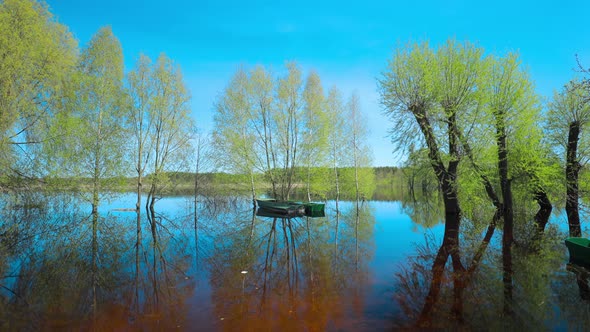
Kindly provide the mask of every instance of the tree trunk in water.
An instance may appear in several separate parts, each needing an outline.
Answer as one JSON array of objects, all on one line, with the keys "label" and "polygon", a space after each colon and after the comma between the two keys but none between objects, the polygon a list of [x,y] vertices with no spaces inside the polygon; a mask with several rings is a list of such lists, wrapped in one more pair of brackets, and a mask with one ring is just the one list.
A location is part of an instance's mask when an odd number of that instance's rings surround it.
[{"label": "tree trunk in water", "polygon": [[[135,249],[135,306],[136,312],[139,312],[139,281],[140,259],[140,248],[142,235],[141,232],[141,213],[139,209],[136,211],[137,217],[137,231]],[[142,203],[140,201],[138,198],[138,205]]]},{"label": "tree trunk in water", "polygon": [[93,204],[92,220],[92,231],[93,229],[92,238],[92,291],[93,303],[92,307],[93,315],[93,319],[96,319],[97,309],[97,291],[98,269],[97,263],[98,257],[98,251],[97,228],[99,216],[97,210],[97,206]]},{"label": "tree trunk in water", "polygon": [[565,207],[568,219],[570,236],[575,237],[581,237],[581,229],[579,213],[579,207],[578,203],[579,199],[578,179],[579,177],[580,165],[577,159],[577,152],[580,130],[580,126],[579,122],[572,122],[569,126],[568,140],[567,149],[566,172],[567,194]]},{"label": "tree trunk in water", "polygon": [[152,236],[152,280],[153,302],[153,312],[157,311],[159,303],[158,285],[157,276],[157,260],[156,251],[158,244],[155,211],[155,196],[154,194],[155,190],[153,184],[146,203],[147,215],[151,230]]},{"label": "tree trunk in water", "polygon": [[437,254],[432,267],[432,279],[430,285],[428,294],[421,312],[418,318],[416,325],[422,327],[429,327],[431,320],[431,313],[438,298],[440,291],[442,279],[444,272],[444,268],[446,264],[449,254],[448,246],[443,241],[443,245],[440,248]]},{"label": "tree trunk in water", "polygon": [[136,240],[135,249],[136,253],[135,262],[135,308],[138,313],[139,311],[139,281],[140,259],[140,249],[142,236],[141,225],[141,203],[142,183],[142,179],[141,164],[142,163],[138,162],[138,175],[137,190],[136,213]]},{"label": "tree trunk in water", "polygon": [[535,193],[535,199],[539,206],[539,211],[534,215],[535,228],[535,232],[533,242],[537,242],[541,240],[543,236],[546,225],[547,224],[552,211],[552,205],[545,191],[540,187]]},{"label": "tree trunk in water", "polygon": [[252,172],[250,172],[251,187],[252,199],[253,207],[256,207],[256,196],[255,187],[254,176]]},{"label": "tree trunk in water", "polygon": [[510,315],[512,312],[512,295],[513,291],[512,276],[512,265],[511,248],[513,241],[513,229],[514,225],[513,206],[513,202],[511,188],[511,181],[508,176],[508,160],[507,139],[505,125],[504,112],[498,111],[496,115],[497,144],[498,148],[498,165],[503,201],[503,207],[504,227],[502,241],[503,271],[504,295],[504,313]]},{"label": "tree trunk in water", "polygon": [[[440,291],[444,268],[449,256],[453,257],[454,274],[459,274],[464,271],[459,259],[459,233],[461,213],[457,197],[456,188],[447,175],[442,183],[445,211],[445,227],[443,243],[440,248],[434,261],[432,269],[433,276],[426,300],[417,322],[418,326],[430,326],[431,314],[435,304],[438,299]],[[455,304],[453,307],[453,314],[460,319],[462,306],[458,305],[461,295],[460,290],[455,290]],[[457,288],[459,279],[454,279],[454,283]],[[458,275],[453,278],[462,278]]]},{"label": "tree trunk in water", "polygon": [[[418,325],[429,324],[431,313],[435,303],[438,298],[446,261],[450,255],[453,260],[454,274],[460,274],[453,277],[460,278],[465,269],[460,262],[459,247],[459,234],[462,215],[457,193],[457,171],[460,160],[460,155],[458,147],[458,133],[455,113],[451,110],[447,111],[448,117],[449,152],[452,158],[445,169],[435,136],[425,108],[415,107],[411,110],[424,136],[428,150],[428,155],[439,185],[443,194],[445,213],[445,224],[444,239],[433,265],[433,277],[428,295],[418,321]],[[460,304],[461,290],[455,290],[455,303],[452,309],[454,315],[461,315],[462,308]],[[455,287],[459,286],[459,279],[455,279]]]},{"label": "tree trunk in water", "polygon": [[308,163],[307,172],[307,194],[308,202],[311,202],[311,168]]},{"label": "tree trunk in water", "polygon": [[195,252],[196,268],[198,269],[199,254],[198,245],[198,234],[199,212],[199,202],[198,197],[200,192],[199,183],[199,157],[197,157],[197,163],[195,176],[194,197],[193,203],[194,213],[194,222],[195,246]]}]

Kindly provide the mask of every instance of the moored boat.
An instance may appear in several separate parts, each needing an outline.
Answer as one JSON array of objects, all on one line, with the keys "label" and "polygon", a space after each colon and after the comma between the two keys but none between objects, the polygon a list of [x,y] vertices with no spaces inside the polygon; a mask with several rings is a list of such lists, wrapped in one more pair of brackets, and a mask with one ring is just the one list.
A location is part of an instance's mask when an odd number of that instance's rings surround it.
[{"label": "moored boat", "polygon": [[288,214],[293,215],[298,214],[303,215],[305,212],[305,208],[303,204],[295,202],[287,201],[281,201],[273,199],[257,199],[256,201],[259,209],[264,209],[270,212],[281,214]]},{"label": "moored boat", "polygon": [[590,266],[590,239],[586,238],[578,237],[570,237],[565,240],[565,244],[568,249],[570,257],[570,262],[586,265]]},{"label": "moored boat", "polygon": [[319,203],[310,202],[306,203],[301,203],[304,205],[306,214],[323,214],[325,205],[324,203]]},{"label": "moored boat", "polygon": [[325,217],[324,210],[325,204],[323,203],[308,202],[290,201],[284,201],[273,199],[256,199],[256,202],[259,209],[264,209],[270,212],[288,214],[299,214],[308,216],[313,217]]}]

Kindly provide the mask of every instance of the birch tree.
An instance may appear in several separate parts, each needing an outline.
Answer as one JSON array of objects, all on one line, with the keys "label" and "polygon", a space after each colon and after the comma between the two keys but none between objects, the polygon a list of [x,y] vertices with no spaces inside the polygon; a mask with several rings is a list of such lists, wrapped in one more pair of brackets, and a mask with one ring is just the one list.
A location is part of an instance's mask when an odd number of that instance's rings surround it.
[{"label": "birch tree", "polygon": [[330,163],[333,173],[333,186],[335,194],[336,206],[337,212],[339,207],[340,193],[341,189],[339,169],[344,165],[344,161],[346,154],[346,149],[344,144],[341,143],[345,141],[345,123],[343,114],[345,114],[341,93],[336,87],[332,87],[329,92],[327,99],[327,106],[328,118],[330,118],[330,125],[328,130],[328,142],[330,151],[329,154]]},{"label": "birch tree", "polygon": [[[247,174],[250,181],[250,188],[253,201],[256,196],[254,180],[254,171],[255,157],[254,153],[255,135],[249,125],[250,119],[250,107],[247,95],[248,78],[246,73],[241,68],[234,75],[222,94],[216,101],[214,105],[214,129],[212,137],[214,149],[220,153],[217,154],[216,163],[218,168],[240,174]],[[262,130],[267,131],[264,127]]]},{"label": "birch tree", "polygon": [[153,129],[153,120],[152,113],[153,109],[154,85],[151,60],[146,56],[142,54],[139,58],[134,69],[127,74],[127,89],[130,100],[128,122],[132,139],[132,143],[134,154],[134,166],[137,177],[137,196],[136,211],[139,211],[141,206],[141,198],[143,183],[143,179],[147,165],[150,160],[151,150],[150,134]]},{"label": "birch tree", "polygon": [[302,158],[305,169],[305,181],[308,201],[312,201],[312,192],[326,192],[329,187],[325,170],[329,169],[328,146],[329,123],[330,119],[326,107],[326,100],[319,75],[312,71],[307,78],[303,92],[304,110],[304,129],[302,147]]},{"label": "birch tree", "polygon": [[111,179],[125,174],[122,166],[125,149],[124,112],[125,101],[122,88],[123,70],[123,61],[122,50],[119,40],[114,36],[110,27],[104,27],[99,30],[91,40],[88,46],[82,53],[79,69],[81,74],[79,97],[77,104],[78,111],[75,115],[76,123],[70,134],[72,136],[69,159],[78,166],[74,168],[79,176],[91,178],[92,196],[91,200],[93,213],[96,213],[100,202],[100,195]]},{"label": "birch tree", "polygon": [[[340,193],[340,183],[354,183],[354,177],[347,179],[347,172],[340,173],[339,168],[346,167],[367,175],[355,177],[359,180],[358,196],[368,197],[374,184],[371,171],[367,168],[370,164],[370,150],[366,143],[366,126],[357,102],[352,113],[343,104],[339,93],[334,90],[331,96],[326,97],[319,75],[313,72],[304,80],[301,70],[296,63],[287,63],[285,74],[275,79],[265,67],[258,66],[249,72],[241,68],[235,73],[227,87],[215,102],[213,141],[215,148],[223,158],[218,161],[217,166],[225,170],[250,176],[252,198],[256,198],[255,174],[265,179],[270,186],[269,192],[277,199],[289,201],[298,187],[303,189],[310,201],[314,195],[324,198],[332,188],[333,180],[338,182],[336,191]],[[346,158],[345,149],[350,149],[351,144],[355,145],[356,158]],[[356,135],[351,139],[353,131]],[[330,174],[335,173],[334,179]]]},{"label": "birch tree", "polygon": [[53,118],[58,118],[62,106],[60,102],[66,93],[68,86],[64,84],[75,69],[78,53],[77,44],[67,28],[55,20],[46,5],[35,1],[25,0],[8,0],[0,2],[0,50],[1,55],[0,68],[0,175],[38,176],[49,159],[39,154],[44,144],[55,138],[57,132],[50,129],[55,123]]},{"label": "birch tree", "polygon": [[62,149],[55,157],[63,161],[62,167],[68,171],[69,175],[88,183],[89,191],[84,190],[82,195],[92,206],[92,277],[93,311],[97,310],[98,265],[99,207],[104,196],[110,195],[107,190],[116,180],[125,174],[124,160],[126,132],[123,125],[125,114],[125,98],[122,87],[123,71],[123,61],[122,50],[119,40],[114,36],[110,27],[103,27],[94,35],[81,55],[77,73],[72,79],[76,90],[74,94],[70,95],[72,99],[67,102],[72,111],[67,118],[61,118],[68,124],[62,128],[66,131],[60,142]]},{"label": "birch tree", "polygon": [[151,173],[151,184],[146,203],[152,210],[167,181],[166,172],[170,170],[175,170],[186,166],[186,159],[190,154],[190,141],[192,137],[194,126],[193,121],[189,115],[189,108],[190,94],[185,84],[179,67],[169,58],[162,53],[156,61],[152,70],[153,88],[153,97],[151,103],[152,108],[150,112],[152,126],[149,139],[151,154],[149,169]]},{"label": "birch tree", "polygon": [[271,184],[273,197],[277,197],[278,193],[278,179],[280,175],[277,171],[277,141],[273,133],[276,129],[273,114],[276,110],[275,105],[274,86],[273,79],[270,73],[261,66],[258,66],[252,70],[247,78],[248,82],[246,91],[248,100],[245,107],[249,108],[248,118],[248,122],[247,126],[253,128],[254,149],[252,158],[254,162],[254,166],[256,170],[263,173],[267,181]]},{"label": "birch tree", "polygon": [[281,170],[279,198],[288,200],[292,192],[296,180],[296,166],[299,165],[301,158],[300,144],[303,142],[302,135],[303,128],[302,101],[301,93],[303,88],[301,71],[296,63],[287,63],[287,74],[278,80],[277,85],[277,105],[278,109],[275,113],[276,129],[277,138],[279,143],[278,159]]},{"label": "birch tree", "polygon": [[353,93],[350,97],[346,105],[346,110],[343,119],[346,124],[344,128],[347,132],[345,139],[345,145],[348,152],[348,165],[351,169],[352,173],[352,179],[348,181],[354,188],[352,191],[358,207],[359,202],[367,199],[374,189],[374,174],[371,165],[371,153],[367,143],[367,137],[368,131],[366,119],[361,111],[360,98],[357,93]]}]

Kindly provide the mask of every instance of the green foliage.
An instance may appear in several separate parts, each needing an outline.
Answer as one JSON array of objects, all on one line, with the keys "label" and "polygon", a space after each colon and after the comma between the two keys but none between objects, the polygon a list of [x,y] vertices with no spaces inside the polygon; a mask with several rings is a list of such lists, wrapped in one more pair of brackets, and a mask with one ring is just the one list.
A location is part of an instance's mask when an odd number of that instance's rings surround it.
[{"label": "green foliage", "polygon": [[416,193],[403,196],[400,200],[402,203],[402,209],[412,220],[416,225],[420,225],[426,228],[431,228],[439,224],[444,223],[444,214],[445,214],[442,196],[436,191],[430,191],[424,192],[420,190],[415,192]]},{"label": "green foliage", "polygon": [[126,101],[122,86],[123,72],[123,59],[121,45],[108,26],[99,30],[93,37],[80,56],[77,70],[68,80],[69,93],[63,101],[63,111],[58,114],[51,131],[59,138],[46,145],[47,153],[51,158],[47,165],[51,167],[51,176],[56,177],[71,177],[81,179],[91,179],[92,196],[87,199],[97,206],[99,202],[98,194],[108,188],[118,185],[121,178],[129,173],[125,163],[126,131],[123,125],[125,116]]},{"label": "green foliage", "polygon": [[322,200],[327,199],[329,193],[333,187],[333,180],[332,175],[333,171],[329,168],[325,167],[308,167],[306,170],[306,177],[304,177],[304,183],[308,184],[310,193],[316,196]]},{"label": "green foliage", "polygon": [[533,210],[528,206],[537,191],[543,189],[552,199],[556,197],[560,187],[554,185],[553,180],[557,173],[554,157],[548,145],[543,142],[542,129],[537,119],[541,118],[540,104],[527,73],[523,70],[516,54],[509,54],[503,57],[484,55],[484,50],[469,43],[461,43],[451,40],[437,48],[433,48],[427,43],[409,44],[396,50],[379,82],[382,103],[393,124],[390,132],[397,149],[409,153],[407,172],[411,183],[415,186],[413,178],[427,179],[434,174],[427,171],[428,167],[435,170],[444,167],[446,172],[454,162],[459,165],[455,186],[463,214],[469,220],[489,223],[495,210],[487,190],[492,190],[501,198],[497,138],[500,133],[505,133],[508,144],[508,176],[515,196],[528,203],[515,207],[516,212],[528,215],[518,220],[532,221]]},{"label": "green foliage", "polygon": [[[558,154],[565,160],[565,150],[567,146],[567,134],[569,126],[572,122],[578,122],[584,129],[590,122],[590,103],[588,103],[590,92],[582,86],[580,80],[574,79],[567,84],[559,91],[554,91],[553,98],[548,104],[546,120],[547,137],[554,146],[562,153]],[[588,151],[590,144],[589,140],[586,135],[582,135],[579,147],[580,151]],[[588,156],[587,152],[581,155]]]},{"label": "green foliage", "polygon": [[9,0],[0,2],[0,87],[0,173],[13,172],[20,176],[42,175],[42,159],[40,154],[41,144],[52,137],[46,132],[52,117],[56,115],[60,106],[58,102],[65,92],[64,81],[72,72],[77,54],[76,43],[67,28],[55,21],[45,5],[36,1],[22,0]]},{"label": "green foliage", "polygon": [[[360,112],[358,97],[354,97],[354,106],[344,106],[337,90],[332,89],[326,98],[319,77],[314,71],[307,78],[304,86],[301,71],[295,63],[287,63],[285,75],[273,80],[272,75],[262,67],[257,67],[248,72],[240,68],[215,103],[213,145],[218,154],[217,165],[220,169],[235,173],[249,174],[253,179],[256,174],[263,174],[271,189],[271,195],[286,198],[292,194],[295,188],[304,188],[309,199],[313,196],[325,198],[330,191],[336,191],[334,184],[338,178],[336,170],[340,167],[370,167],[369,149],[366,143],[366,128]],[[364,176],[366,182],[372,179]]]},{"label": "green foliage", "polygon": [[357,192],[357,184],[355,180],[355,176],[358,176],[358,182],[359,198],[362,200],[367,200],[372,197],[375,189],[375,174],[373,168],[366,167],[360,168],[356,171],[354,167],[339,168],[339,179],[341,187],[340,189],[342,197],[348,199],[356,200]]},{"label": "green foliage", "polygon": [[405,170],[397,167],[374,167],[375,179],[375,189],[373,193],[372,199],[375,200],[392,201],[396,200],[401,201],[404,196],[408,193],[408,184],[405,173]]},{"label": "green foliage", "polygon": [[[588,103],[589,91],[585,89],[579,80],[574,79],[563,87],[562,91],[554,92],[553,98],[548,104],[548,108],[546,116],[545,133],[547,142],[553,149],[555,153],[553,157],[555,163],[560,165],[564,170],[567,162],[566,155],[569,128],[572,123],[579,123],[580,133],[578,144],[578,152],[576,158],[584,171],[590,157],[590,137],[586,134],[588,126],[590,122],[590,103]],[[590,187],[587,186],[586,173],[582,171],[580,179],[580,188],[587,191]],[[566,179],[562,174],[555,177],[554,182],[564,187]],[[562,179],[559,181],[555,181],[556,179]]]},{"label": "green foliage", "polygon": [[149,104],[149,117],[153,125],[148,132],[150,145],[146,148],[151,151],[152,157],[149,161],[147,170],[157,178],[161,176],[163,184],[166,178],[165,171],[178,169],[186,166],[187,158],[190,153],[190,142],[193,132],[193,121],[189,115],[189,107],[190,95],[184,81],[179,67],[169,58],[165,54],[161,54],[156,61],[152,70],[153,89]]},{"label": "green foliage", "polygon": [[[304,105],[304,123],[305,125],[302,144],[301,144],[303,164],[307,166],[307,176],[305,180],[309,197],[311,193],[318,193],[325,198],[325,194],[330,186],[330,182],[326,181],[329,176],[329,172],[326,168],[329,164],[329,159],[325,157],[329,151],[328,138],[328,131],[330,119],[326,109],[327,105],[318,73],[312,72],[308,77],[303,93]],[[322,172],[312,171],[312,165],[317,171],[317,167],[322,167]]]},{"label": "green foliage", "polygon": [[254,135],[248,125],[249,116],[248,113],[248,102],[246,98],[247,78],[246,73],[240,69],[235,73],[223,94],[217,101],[214,106],[215,111],[214,116],[215,129],[213,132],[213,145],[215,150],[219,152],[216,159],[217,165],[224,170],[231,171],[238,173],[252,173],[254,162],[252,152],[254,149]]}]

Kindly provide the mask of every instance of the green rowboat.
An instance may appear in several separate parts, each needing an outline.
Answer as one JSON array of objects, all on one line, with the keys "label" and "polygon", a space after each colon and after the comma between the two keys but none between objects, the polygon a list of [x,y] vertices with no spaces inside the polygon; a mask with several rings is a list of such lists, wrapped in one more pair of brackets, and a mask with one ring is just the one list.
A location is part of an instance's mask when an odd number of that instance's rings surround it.
[{"label": "green rowboat", "polygon": [[324,208],[325,204],[321,203],[316,203],[311,202],[307,203],[301,203],[304,205],[306,214],[323,214],[324,212]]},{"label": "green rowboat", "polygon": [[305,212],[305,207],[300,203],[288,201],[280,201],[272,199],[257,199],[256,201],[259,208],[264,209],[270,212],[281,214],[287,214],[292,215],[299,214],[303,215]]},{"label": "green rowboat", "polygon": [[570,257],[570,262],[590,266],[590,239],[579,237],[570,237],[565,240],[565,244],[568,249]]},{"label": "green rowboat", "polygon": [[325,216],[324,211],[325,204],[321,203],[308,202],[290,201],[284,201],[273,199],[256,199],[257,206],[262,209],[267,210],[271,212],[278,213],[293,214],[294,211],[300,212],[302,210],[301,214],[303,215],[314,217],[321,217]]}]

